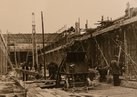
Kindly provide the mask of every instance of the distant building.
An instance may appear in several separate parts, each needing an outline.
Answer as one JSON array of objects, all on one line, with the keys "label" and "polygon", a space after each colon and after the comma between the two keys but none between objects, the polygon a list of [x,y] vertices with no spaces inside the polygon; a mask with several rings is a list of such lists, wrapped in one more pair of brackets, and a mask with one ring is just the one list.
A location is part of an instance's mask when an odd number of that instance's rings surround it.
[{"label": "distant building", "polygon": [[[24,34],[21,33],[17,34],[4,34],[5,39],[7,39],[8,45],[8,49],[10,53],[10,56],[12,63],[16,64],[15,63],[19,64],[27,60],[26,57],[27,59],[30,55],[32,58],[32,34],[30,33],[26,33]],[[45,45],[52,43],[58,34],[56,33],[49,33],[45,34],[44,39],[45,37],[44,41],[45,39]],[[38,33],[37,35],[36,33],[36,43],[37,49],[41,49],[43,47],[43,43],[42,34]]]}]

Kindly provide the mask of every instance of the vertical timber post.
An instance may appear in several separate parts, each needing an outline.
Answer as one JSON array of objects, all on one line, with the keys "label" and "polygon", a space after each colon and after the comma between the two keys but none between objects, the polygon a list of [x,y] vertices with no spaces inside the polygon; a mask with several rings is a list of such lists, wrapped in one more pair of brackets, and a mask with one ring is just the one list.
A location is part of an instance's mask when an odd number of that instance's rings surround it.
[{"label": "vertical timber post", "polygon": [[14,56],[15,60],[14,58],[15,62],[15,66],[17,69],[17,57],[16,44],[14,40]]},{"label": "vertical timber post", "polygon": [[127,53],[128,55],[127,50],[127,36],[126,38],[127,33],[126,35],[127,31],[126,33],[127,30],[124,30],[124,45],[125,57],[125,66],[127,67],[126,70],[126,76],[129,76],[129,70],[128,72],[129,69],[128,64]]},{"label": "vertical timber post", "polygon": [[44,64],[44,77],[46,80],[46,70],[45,57],[45,50],[44,49],[45,43],[44,39],[45,41],[44,36],[44,29],[43,16],[43,12],[41,10],[41,15],[42,27],[42,34],[43,38],[42,36],[43,40],[43,52]]}]

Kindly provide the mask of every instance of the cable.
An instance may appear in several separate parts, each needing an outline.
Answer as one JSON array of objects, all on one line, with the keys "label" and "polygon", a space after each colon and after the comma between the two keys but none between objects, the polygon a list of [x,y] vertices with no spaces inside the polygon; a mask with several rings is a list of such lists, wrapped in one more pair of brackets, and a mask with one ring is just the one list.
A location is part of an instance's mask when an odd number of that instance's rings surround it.
[{"label": "cable", "polygon": [[[131,64],[131,68],[134,69],[135,75],[137,78],[137,72],[135,68],[137,68],[137,63],[133,60],[129,54],[127,54],[121,47],[121,49],[124,53],[130,60],[133,64]],[[118,46],[120,46],[115,40],[111,38],[114,43]],[[136,66],[135,67],[135,65],[136,65]],[[130,70],[130,69],[129,68],[129,70]],[[128,71],[128,73],[129,73],[129,72]]]},{"label": "cable", "polygon": [[[137,65],[137,63],[131,58],[132,57],[128,55],[130,54],[127,54],[121,47],[121,49],[127,57],[129,57],[130,60],[136,65]],[[119,44],[112,39],[112,40],[116,45],[121,46]]]},{"label": "cable", "polygon": [[105,61],[107,66],[109,66],[108,62],[103,53],[103,52],[100,47],[95,37],[94,38],[94,39],[97,45],[100,52],[103,57],[104,61]]}]

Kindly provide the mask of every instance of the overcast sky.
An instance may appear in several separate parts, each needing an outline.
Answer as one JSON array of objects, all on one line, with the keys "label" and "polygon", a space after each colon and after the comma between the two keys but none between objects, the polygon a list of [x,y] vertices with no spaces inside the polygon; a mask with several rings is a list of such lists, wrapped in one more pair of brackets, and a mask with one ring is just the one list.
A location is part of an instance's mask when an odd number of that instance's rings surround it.
[{"label": "overcast sky", "polygon": [[126,7],[126,3],[129,2],[130,2],[131,7],[137,7],[137,0],[0,0],[0,30],[1,28],[2,32],[6,32],[7,30],[12,33],[27,32],[32,32],[32,12],[36,13],[35,14],[36,30],[36,32],[41,32],[41,19],[40,12],[43,11],[44,16],[45,32],[55,32],[59,29],[65,25],[70,26],[74,26],[75,20],[76,22],[80,16],[81,26],[81,27],[85,27],[84,26],[86,19],[89,21],[89,27],[92,27],[95,22],[101,19],[102,14],[103,15],[106,17],[108,16],[114,19],[124,15],[124,12]]}]

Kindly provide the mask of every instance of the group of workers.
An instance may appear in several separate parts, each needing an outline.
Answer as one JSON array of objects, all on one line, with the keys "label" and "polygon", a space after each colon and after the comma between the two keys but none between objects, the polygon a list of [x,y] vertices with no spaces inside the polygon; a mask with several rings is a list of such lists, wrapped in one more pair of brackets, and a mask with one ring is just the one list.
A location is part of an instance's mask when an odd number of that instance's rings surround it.
[{"label": "group of workers", "polygon": [[[98,71],[100,76],[99,79],[100,82],[106,82],[107,80],[108,72],[109,70],[109,75],[112,75],[113,76],[113,80],[114,86],[119,86],[120,85],[120,81],[119,77],[122,73],[122,69],[120,65],[119,64],[116,59],[115,59],[111,60],[111,61],[109,66],[105,66],[101,64],[102,65],[97,66],[97,68],[96,68]],[[58,68],[58,65],[56,63],[52,62],[48,64],[47,67],[49,74],[49,79],[54,80],[56,80]],[[24,70],[25,66],[27,67],[29,67],[24,64],[22,67]],[[41,64],[40,67],[40,71],[42,67],[42,66]],[[26,70],[29,70],[29,68],[26,68]]]},{"label": "group of workers", "polygon": [[120,63],[116,60],[118,59],[113,58],[115,59],[112,59],[109,66],[99,65],[97,68],[98,71],[100,76],[99,79],[100,82],[105,82],[110,80],[111,77],[111,81],[113,78],[113,82],[114,86],[119,86],[121,82],[120,78],[119,77],[121,74],[122,76],[122,72],[123,74],[125,68],[123,64],[118,64]]},{"label": "group of workers", "polygon": [[[98,71],[100,76],[99,79],[100,82],[104,82],[108,81],[107,75],[108,76],[113,76],[111,80],[113,79],[113,82],[114,86],[119,86],[121,82],[119,76],[122,75],[124,65],[122,63],[122,67],[120,63],[116,60],[118,59],[112,59],[109,66],[99,65],[97,68]],[[56,75],[58,70],[58,65],[56,63],[52,62],[48,65],[49,74],[49,78],[52,79],[56,79]]]}]

